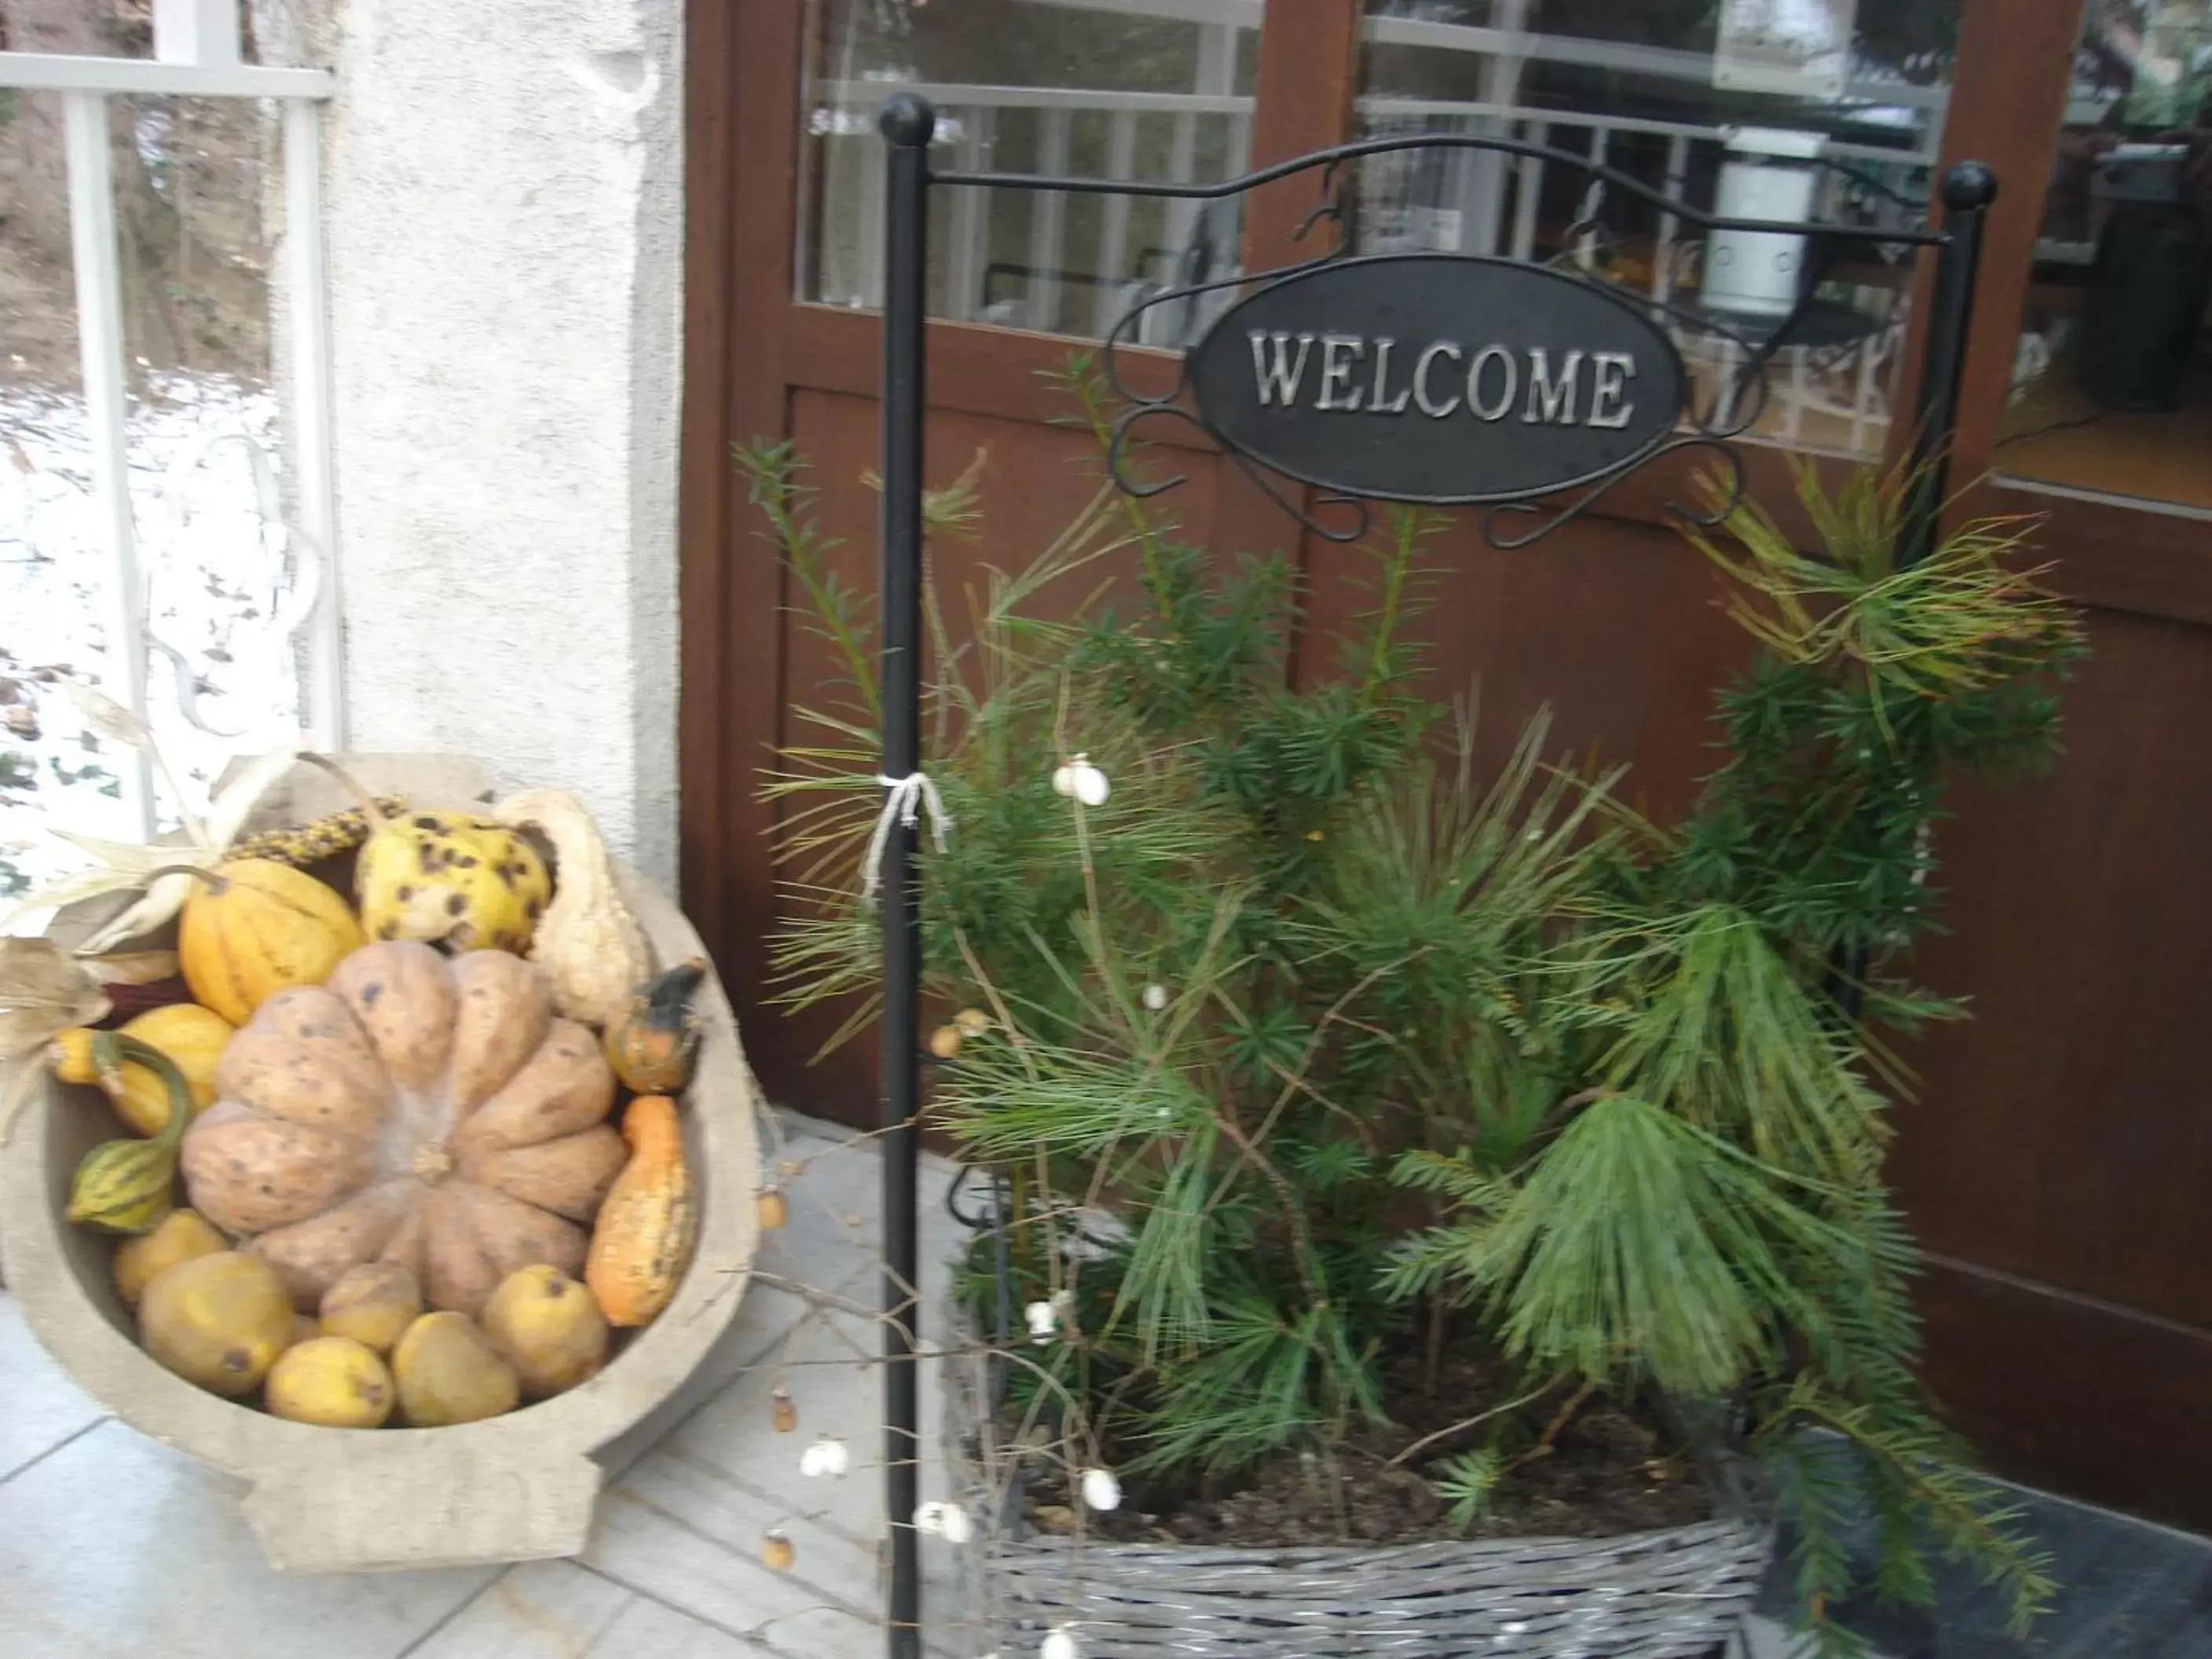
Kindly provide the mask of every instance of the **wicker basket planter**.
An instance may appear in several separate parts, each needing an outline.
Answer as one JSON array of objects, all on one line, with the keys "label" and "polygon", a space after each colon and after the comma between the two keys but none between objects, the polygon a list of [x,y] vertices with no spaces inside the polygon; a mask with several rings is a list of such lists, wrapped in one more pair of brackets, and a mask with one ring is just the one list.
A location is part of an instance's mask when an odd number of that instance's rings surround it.
[{"label": "wicker basket planter", "polygon": [[[1336,1547],[1267,1548],[1117,1544],[1037,1534],[1024,1526],[1013,1462],[1001,1449],[986,1405],[991,1397],[988,1354],[974,1345],[947,1364],[944,1384],[944,1451],[961,1500],[975,1521],[975,1540],[958,1553],[981,1648],[1030,1653],[1054,1626],[1070,1624],[1084,1651],[1124,1659],[1169,1655],[1212,1659],[1704,1659],[1723,1645],[1753,1600],[1773,1548],[1769,1529],[1735,1518],[1608,1538],[1536,1538]],[[961,1329],[957,1312],[944,1328]]]},{"label": "wicker basket planter", "polygon": [[[758,1096],[726,996],[711,975],[696,1001],[706,1031],[684,1120],[688,1158],[699,1182],[702,1220],[694,1256],[672,1304],[654,1322],[624,1337],[604,1370],[573,1389],[503,1416],[451,1428],[347,1431],[291,1423],[204,1391],[166,1370],[140,1348],[110,1275],[113,1241],[62,1218],[71,1173],[87,1149],[125,1131],[98,1091],[40,1079],[0,1156],[0,1246],[9,1284],[40,1342],[86,1391],[126,1423],[242,1480],[244,1517],[273,1565],[289,1571],[351,1571],[484,1564],[578,1554],[586,1546],[604,1471],[594,1455],[667,1404],[731,1323],[746,1285],[757,1238]],[[378,793],[403,793],[421,805],[469,807],[481,797],[482,775],[467,763],[422,757],[345,757],[347,766]],[[704,954],[696,932],[668,898],[624,869],[623,895],[662,962]],[[256,827],[308,820],[347,802],[321,773],[301,767]]]}]

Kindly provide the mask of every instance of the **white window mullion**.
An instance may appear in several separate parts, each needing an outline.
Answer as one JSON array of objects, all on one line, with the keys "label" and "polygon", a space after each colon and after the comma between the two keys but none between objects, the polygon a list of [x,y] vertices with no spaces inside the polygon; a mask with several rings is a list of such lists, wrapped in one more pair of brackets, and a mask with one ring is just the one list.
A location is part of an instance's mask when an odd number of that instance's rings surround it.
[{"label": "white window mullion", "polygon": [[153,0],[154,56],[157,61],[213,68],[236,66],[241,59],[239,0]]},{"label": "white window mullion", "polygon": [[[960,320],[975,320],[983,316],[985,271],[988,263],[992,191],[965,185],[951,192],[951,242],[947,313]],[[961,134],[956,166],[963,172],[985,172],[992,167],[995,111],[988,106],[973,106],[958,112]]]},{"label": "white window mullion", "polygon": [[[127,397],[118,240],[114,213],[106,97],[100,93],[76,91],[63,94],[79,338],[94,493],[100,531],[108,555],[105,638],[107,691],[143,720],[146,715],[145,589],[137,556],[129,485],[126,420]],[[155,826],[155,806],[149,757],[138,749],[112,754],[124,803],[142,837],[150,838]]]},{"label": "white window mullion", "polygon": [[[1061,289],[1058,273],[1065,263],[1066,195],[1050,191],[1032,193],[1025,324],[1030,330],[1045,332],[1057,331]],[[1065,176],[1068,173],[1072,112],[1066,107],[1048,108],[1042,118],[1037,168],[1041,174]]]},{"label": "white window mullion", "polygon": [[[1103,198],[1097,270],[1102,280],[1096,290],[1091,332],[1099,337],[1107,337],[1127,302],[1124,278],[1131,206],[1131,197],[1117,192]],[[1115,112],[1111,118],[1106,175],[1115,179],[1129,179],[1134,174],[1138,118],[1133,112]]]}]

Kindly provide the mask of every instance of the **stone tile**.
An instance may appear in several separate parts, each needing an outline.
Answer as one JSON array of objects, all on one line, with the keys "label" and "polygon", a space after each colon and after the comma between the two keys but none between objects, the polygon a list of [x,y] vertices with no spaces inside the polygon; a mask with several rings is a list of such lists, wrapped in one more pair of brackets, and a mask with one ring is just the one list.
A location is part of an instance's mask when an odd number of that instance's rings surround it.
[{"label": "stone tile", "polygon": [[[1933,1564],[1936,1599],[1932,1607],[1887,1607],[1865,1589],[1835,1607],[1836,1618],[1866,1638],[1883,1659],[2182,1659],[2212,1654],[2212,1540],[2033,1490],[2011,1488],[2023,1512],[2019,1526],[2050,1555],[2057,1587],[2051,1610],[2022,1640],[2005,1631],[2005,1597],[1965,1565],[1939,1560]],[[1790,1606],[1787,1540],[1760,1596],[1760,1610],[1785,1620]],[[1871,1553],[1865,1538],[1849,1533],[1864,1580],[1871,1580]]]},{"label": "stone tile", "polygon": [[2032,1654],[2035,1659],[2172,1659],[2212,1653],[2212,1540],[2046,1494],[2022,1491],[2023,1525],[2054,1558],[2058,1589],[2052,1613],[2038,1625],[2025,1644],[2002,1634],[2002,1606],[1995,1595],[1960,1573],[1946,1575],[1939,1622],[1942,1638],[1933,1650],[1943,1659],[2008,1659]]},{"label": "stone tile", "polygon": [[[778,1650],[706,1623],[592,1571],[566,1562],[539,1562],[514,1567],[493,1581],[449,1623],[405,1655],[405,1659],[761,1659]],[[782,1626],[803,1638],[800,1645],[783,1650],[825,1659],[874,1658],[881,1646],[835,1645],[850,1631],[809,1628],[804,1613]]]},{"label": "stone tile", "polygon": [[0,1652],[13,1659],[392,1659],[442,1622],[493,1577],[487,1568],[366,1576],[283,1577],[267,1566],[239,1513],[230,1483],[208,1468],[110,1420],[38,1462],[0,1489]]},{"label": "stone tile", "polygon": [[[720,1634],[795,1656],[880,1653],[878,1542],[883,1534],[879,1329],[866,1312],[880,1293],[880,1163],[873,1141],[835,1128],[784,1121],[772,1128],[766,1158],[799,1166],[782,1178],[791,1220],[766,1239],[739,1325],[763,1339],[738,1352],[726,1342],[720,1354],[732,1361],[649,1449],[625,1446],[584,1564]],[[933,1158],[924,1166],[924,1261],[949,1254],[958,1230],[941,1206],[950,1167]],[[823,1431],[846,1437],[859,1467],[843,1480],[805,1481],[798,1472],[800,1451]],[[774,1574],[761,1561],[763,1535],[774,1526],[792,1538],[797,1559],[791,1574]],[[769,1393],[780,1379],[789,1383],[802,1419],[796,1433],[776,1431]],[[925,1376],[922,1427],[927,1446],[937,1420],[933,1382]],[[925,1494],[936,1495],[936,1473],[925,1465]]]},{"label": "stone tile", "polygon": [[792,1627],[811,1614],[811,1626],[881,1644],[873,1612],[872,1567],[847,1542],[793,1530],[801,1566],[788,1575],[771,1571],[761,1559],[761,1530],[753,1514],[733,1513],[713,1482],[670,1462],[665,1452],[649,1454],[603,1499],[584,1565],[708,1625],[753,1641],[771,1641],[776,1626]]},{"label": "stone tile", "polygon": [[638,1599],[632,1591],[563,1561],[544,1561],[520,1565],[498,1575],[453,1618],[410,1653],[406,1659],[578,1659],[596,1650],[604,1638]]},{"label": "stone tile", "polygon": [[[1783,1624],[1757,1614],[1748,1615],[1732,1637],[1724,1659],[1808,1659],[1810,1650],[1808,1644]],[[1884,1659],[1880,1654],[1872,1654],[1867,1659]]]},{"label": "stone tile", "polygon": [[[872,1552],[884,1534],[880,1325],[866,1318],[819,1308],[809,1310],[780,1342],[669,1437],[659,1449],[671,1458],[725,1478],[731,1484],[730,1514],[736,1514],[739,1492],[751,1495],[753,1506],[744,1510],[746,1524],[787,1525],[792,1518],[823,1528]],[[935,1442],[941,1411],[936,1366],[924,1360],[921,1374],[921,1491],[925,1500],[949,1496]],[[804,1477],[799,1469],[806,1445],[824,1434],[845,1440],[854,1465],[846,1477]],[[773,1427],[773,1389],[787,1388],[799,1417],[795,1432],[778,1434]],[[925,1548],[933,1555],[942,1546],[929,1539]]]},{"label": "stone tile", "polygon": [[0,1386],[4,1386],[5,1407],[0,1410],[0,1483],[101,1419],[106,1413],[46,1352],[31,1332],[19,1304],[12,1296],[0,1291]]},{"label": "stone tile", "polygon": [[647,1597],[635,1596],[611,1626],[580,1659],[754,1659],[770,1654],[807,1659],[879,1659],[884,1645],[881,1635],[842,1615],[808,1612],[765,1625],[757,1639],[746,1640]]},{"label": "stone tile", "polygon": [[738,1375],[774,1346],[805,1310],[807,1304],[793,1295],[756,1281],[748,1285],[732,1323],[695,1371],[666,1402],[595,1454],[612,1480],[722,1391]]},{"label": "stone tile", "polygon": [[[817,1133],[774,1123],[763,1154],[769,1167],[797,1165],[796,1171],[779,1175],[791,1218],[785,1227],[764,1237],[758,1262],[763,1274],[837,1297],[873,1304],[880,1295],[881,1162],[875,1139],[855,1133]],[[952,1165],[934,1157],[924,1160],[918,1219],[922,1259],[926,1265],[942,1261],[966,1236],[944,1207],[944,1196],[952,1177]]]}]

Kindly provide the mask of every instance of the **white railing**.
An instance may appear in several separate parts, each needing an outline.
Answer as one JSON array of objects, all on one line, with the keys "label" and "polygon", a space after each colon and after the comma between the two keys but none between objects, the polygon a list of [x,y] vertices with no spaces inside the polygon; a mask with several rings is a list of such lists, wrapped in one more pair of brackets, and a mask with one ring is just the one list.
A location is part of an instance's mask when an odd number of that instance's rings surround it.
[{"label": "white railing", "polygon": [[[1528,260],[1536,254],[1537,215],[1551,161],[1455,149],[1432,155],[1435,175],[1425,190],[1413,181],[1412,152],[1392,169],[1370,171],[1362,196],[1369,252],[1421,246]],[[1895,289],[1862,289],[1856,302],[1870,314],[1863,336],[1840,349],[1786,345],[1775,351],[1767,404],[1756,435],[1785,443],[1861,456],[1878,450],[1883,441],[1907,312],[1901,283]],[[1727,136],[1720,126],[1515,105],[1376,96],[1358,100],[1364,131],[1374,134],[1419,131],[1508,137],[1584,155],[1595,165],[1625,165],[1616,143],[1624,137],[1665,139],[1662,170],[1645,182],[1680,197],[1698,161],[1715,165]],[[1670,303],[1697,249],[1673,214],[1660,213],[1644,266],[1644,288],[1655,302]],[[1933,138],[1915,151],[1832,143],[1823,151],[1909,193],[1911,174],[1933,174]],[[1727,334],[1676,327],[1673,331],[1687,362],[1717,386],[1731,381],[1743,361],[1741,347]],[[1837,219],[1850,181],[1834,172],[1824,174],[1811,218]],[[1577,222],[1598,220],[1603,188],[1594,183],[1584,188]],[[1561,257],[1589,258],[1595,234],[1585,231]],[[1378,242],[1375,231],[1391,226],[1390,242]]]},{"label": "white railing", "polygon": [[[1135,177],[1133,158],[1148,156],[1146,176],[1182,182],[1196,177],[1194,140],[1202,123],[1228,124],[1222,171],[1246,167],[1254,101],[1234,92],[1238,32],[1261,27],[1263,0],[1029,0],[1037,6],[1121,13],[1200,25],[1190,90],[1120,90],[969,83],[915,84],[937,106],[951,166],[972,173],[1006,167],[1001,138],[1018,119],[1024,137],[1015,170],[1066,173],[1072,147],[1103,161],[1097,177]],[[1528,0],[1498,0],[1488,27],[1379,14],[1361,24],[1369,45],[1468,58],[1477,66],[1478,97],[1443,99],[1370,94],[1358,100],[1363,132],[1428,131],[1518,137],[1621,166],[1630,159],[1621,141],[1636,141],[1650,184],[1676,194],[1714,169],[1726,135],[1720,125],[1538,106],[1525,84],[1531,66],[1561,64],[1710,88],[1711,53],[1533,32]],[[1028,198],[1026,228],[996,224],[991,191],[969,188],[950,200],[943,311],[957,319],[1098,336],[1137,298],[1185,281],[1200,266],[1217,277],[1236,270],[1237,228],[1226,216],[1176,203],[1146,246],[1133,249],[1129,198],[1111,197],[1079,227],[1066,198]],[[1361,178],[1362,238],[1370,250],[1422,245],[1528,258],[1535,252],[1547,162],[1463,150],[1371,161]],[[1875,287],[1854,300],[1870,317],[1863,339],[1841,353],[1790,346],[1777,353],[1770,413],[1759,430],[1785,441],[1862,453],[1879,446],[1905,314],[1899,294]],[[881,146],[873,142],[872,112],[888,88],[883,80],[828,80],[814,87],[826,169],[811,292],[830,301],[872,307],[881,291]],[[1908,191],[1927,188],[1950,92],[1863,64],[1843,88],[1844,107],[1888,112],[1898,144],[1832,141],[1823,153]],[[1669,302],[1697,251],[1673,216],[1660,214],[1649,250],[1648,289],[1655,301]],[[1145,313],[1145,343],[1182,344],[1226,300]],[[1725,378],[1732,345],[1720,336],[1682,335],[1685,353],[1704,374]],[[1828,216],[1840,206],[1841,179],[1830,179],[1814,216]],[[1096,141],[1071,147],[1077,123],[1105,123],[1103,148]],[[1176,139],[1164,162],[1156,124],[1173,120]],[[1589,191],[1577,220],[1592,218],[1599,192]],[[1076,283],[1090,288],[1090,305],[1074,303]],[[1652,156],[1651,138],[1663,139],[1663,162]],[[1590,252],[1589,234],[1568,254]]]},{"label": "white railing", "polygon": [[[1224,214],[1203,219],[1195,204],[1171,204],[1159,245],[1132,252],[1130,198],[1103,198],[1095,232],[1077,252],[1064,197],[1033,196],[1018,265],[993,234],[993,191],[970,188],[948,193],[945,313],[956,319],[1103,337],[1133,300],[1182,281],[1201,252],[1215,277],[1237,270],[1236,227]],[[1174,123],[1163,179],[1193,179],[1200,121],[1226,124],[1221,171],[1232,173],[1247,166],[1254,100],[1226,91],[1228,52],[1213,58],[1223,88],[1179,94],[938,82],[911,85],[937,106],[947,165],[971,173],[1003,167],[994,143],[1011,111],[1036,124],[1018,170],[1066,173],[1076,119],[1105,122],[1100,178],[1129,178],[1145,123]],[[1419,246],[1532,258],[1549,162],[1456,149],[1373,158],[1362,181],[1363,237],[1368,252]],[[1623,140],[1663,138],[1665,160],[1653,185],[1682,193],[1698,162],[1714,163],[1727,136],[1721,126],[1496,102],[1366,96],[1357,106],[1365,133],[1422,131],[1511,137],[1621,165]],[[1789,443],[1864,454],[1880,447],[1905,313],[1897,296],[1870,290],[1863,302],[1881,311],[1859,343],[1842,352],[1788,346],[1778,352],[1762,434]],[[841,153],[817,259],[819,298],[872,307],[881,292],[881,150],[867,114],[887,89],[880,81],[828,81],[815,88]],[[1936,164],[1933,137],[1915,149],[1832,143],[1826,153],[1902,185]],[[1673,216],[1659,215],[1645,282],[1655,301],[1670,301],[1693,248]],[[1194,306],[1146,313],[1139,340],[1164,347],[1186,343],[1231,297],[1222,294]],[[1734,344],[1722,336],[1678,332],[1686,358],[1718,383],[1733,373]],[[1829,174],[1814,217],[1832,216],[1847,181]],[[1089,285],[1093,301],[1085,310],[1064,304],[1062,289],[1072,280]],[[1516,64],[1485,88],[1510,98],[1519,88]],[[1597,198],[1586,192],[1581,217],[1593,216]]]},{"label": "white railing", "polygon": [[[142,722],[148,718],[148,668],[153,652],[172,652],[148,627],[147,581],[132,507],[126,428],[129,390],[109,120],[111,98],[144,94],[276,101],[281,111],[285,257],[278,284],[289,312],[283,339],[290,432],[288,501],[279,508],[264,489],[262,511],[279,510],[294,574],[282,620],[298,635],[301,711],[309,742],[322,748],[341,747],[343,735],[332,459],[332,396],[321,192],[320,104],[333,94],[333,76],[320,70],[250,64],[241,61],[238,0],[153,0],[154,58],[150,60],[0,52],[0,88],[58,94],[63,104],[77,331],[99,536],[105,555],[106,684]],[[147,756],[137,751],[119,758],[124,802],[142,836],[153,834],[156,804]],[[255,476],[268,480],[267,457],[255,455]],[[189,685],[179,698],[191,715]]]},{"label": "white railing", "polygon": [[[1234,94],[1235,33],[1224,27],[1201,32],[1194,92],[1097,90],[941,82],[911,85],[938,108],[939,140],[950,149],[949,166],[970,173],[1005,169],[999,148],[1009,112],[1035,112],[1035,145],[1022,170],[1067,175],[1078,118],[1104,122],[1102,178],[1133,178],[1143,131],[1164,122],[1164,180],[1185,184],[1199,178],[1202,128],[1219,129],[1220,174],[1234,174],[1248,166],[1254,99]],[[1146,251],[1164,270],[1132,271],[1146,261],[1133,254],[1131,198],[1110,195],[1098,202],[1096,239],[1080,271],[1072,271],[1067,198],[1050,192],[1030,197],[1021,261],[993,262],[994,192],[980,188],[951,191],[945,314],[960,320],[1000,322],[1048,331],[1060,316],[1071,274],[1091,291],[1089,310],[1068,326],[1103,337],[1138,290],[1172,285],[1173,270],[1201,232],[1200,204],[1167,203],[1158,242]],[[815,87],[817,107],[842,112],[825,136],[842,149],[834,205],[816,254],[813,290],[823,300],[873,307],[881,294],[883,152],[871,114],[888,88],[881,81],[826,81]],[[1015,276],[1012,293],[1000,294],[991,279],[1000,273]]]}]

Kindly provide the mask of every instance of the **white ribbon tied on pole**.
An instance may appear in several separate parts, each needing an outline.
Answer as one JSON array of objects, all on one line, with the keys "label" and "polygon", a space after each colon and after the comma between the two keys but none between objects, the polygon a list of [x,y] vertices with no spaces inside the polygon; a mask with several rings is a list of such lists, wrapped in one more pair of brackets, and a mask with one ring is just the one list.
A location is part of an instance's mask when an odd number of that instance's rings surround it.
[{"label": "white ribbon tied on pole", "polygon": [[863,860],[862,904],[873,907],[882,883],[882,866],[894,817],[910,829],[917,823],[922,807],[927,808],[933,845],[940,854],[946,849],[946,834],[954,823],[933,781],[924,772],[917,771],[900,780],[880,775],[876,781],[888,792]]}]

